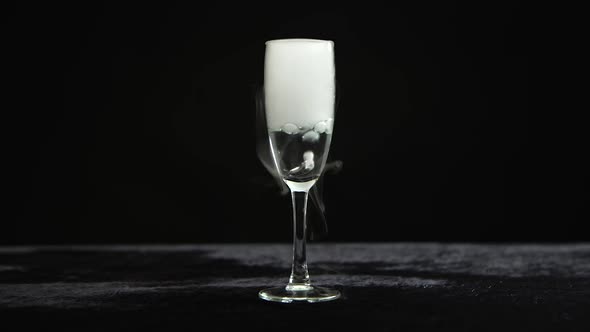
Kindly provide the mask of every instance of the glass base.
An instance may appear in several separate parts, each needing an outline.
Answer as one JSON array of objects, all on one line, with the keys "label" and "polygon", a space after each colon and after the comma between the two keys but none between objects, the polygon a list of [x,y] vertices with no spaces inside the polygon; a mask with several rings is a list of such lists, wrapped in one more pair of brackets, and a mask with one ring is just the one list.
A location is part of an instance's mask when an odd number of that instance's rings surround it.
[{"label": "glass base", "polygon": [[259,297],[265,300],[275,302],[290,303],[296,301],[304,301],[312,303],[330,301],[340,298],[341,294],[338,290],[312,286],[307,286],[305,290],[287,290],[286,287],[277,287],[265,289],[259,292]]}]

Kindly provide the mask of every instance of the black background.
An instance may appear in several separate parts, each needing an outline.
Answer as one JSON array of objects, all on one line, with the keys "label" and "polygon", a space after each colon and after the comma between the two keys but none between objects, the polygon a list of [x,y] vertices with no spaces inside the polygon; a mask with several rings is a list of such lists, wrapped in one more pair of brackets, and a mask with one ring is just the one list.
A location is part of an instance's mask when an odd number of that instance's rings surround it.
[{"label": "black background", "polygon": [[380,7],[356,3],[325,6],[299,3],[281,7],[276,5],[176,4],[22,4],[14,9],[4,42],[10,88],[5,103],[6,148],[5,205],[0,243],[237,242],[290,241],[290,201],[280,193],[256,157],[254,88],[262,82],[265,40],[298,37],[334,40],[341,99],[330,157],[344,162],[340,174],[326,176],[324,194],[330,231],[327,241],[577,241],[590,239],[582,230],[589,219],[586,132],[575,127],[580,120],[567,113],[556,94],[535,89],[535,84],[559,86],[562,82],[547,78],[564,64],[553,59],[555,48],[545,34],[556,23],[532,13],[531,5],[521,2],[479,4],[444,2],[428,4],[407,1]]}]

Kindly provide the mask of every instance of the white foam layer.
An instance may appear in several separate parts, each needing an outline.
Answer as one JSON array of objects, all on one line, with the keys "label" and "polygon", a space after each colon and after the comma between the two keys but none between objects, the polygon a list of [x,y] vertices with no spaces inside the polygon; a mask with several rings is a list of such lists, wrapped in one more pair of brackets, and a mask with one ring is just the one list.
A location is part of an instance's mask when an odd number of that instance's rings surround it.
[{"label": "white foam layer", "polygon": [[334,45],[332,41],[309,39],[280,39],[266,42],[264,81],[266,115],[267,119],[267,125],[270,130],[277,130],[286,124],[294,124],[300,127],[311,127],[320,122],[334,118],[335,85]]}]

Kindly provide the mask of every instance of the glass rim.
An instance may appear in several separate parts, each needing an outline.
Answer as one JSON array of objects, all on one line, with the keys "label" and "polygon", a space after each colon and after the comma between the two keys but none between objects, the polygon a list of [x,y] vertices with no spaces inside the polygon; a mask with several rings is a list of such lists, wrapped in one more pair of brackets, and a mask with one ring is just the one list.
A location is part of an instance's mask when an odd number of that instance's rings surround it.
[{"label": "glass rim", "polygon": [[290,42],[297,43],[328,43],[334,45],[334,41],[330,40],[317,39],[303,38],[286,38],[284,39],[275,39],[266,41],[265,44],[266,45],[277,43],[286,43]]}]

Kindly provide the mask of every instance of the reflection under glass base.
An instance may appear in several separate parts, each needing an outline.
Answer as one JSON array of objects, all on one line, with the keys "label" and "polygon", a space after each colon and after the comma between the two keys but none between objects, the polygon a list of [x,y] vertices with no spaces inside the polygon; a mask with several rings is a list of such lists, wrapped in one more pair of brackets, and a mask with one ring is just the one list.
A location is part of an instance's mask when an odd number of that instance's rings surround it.
[{"label": "reflection under glass base", "polygon": [[276,302],[289,303],[296,301],[299,302],[310,302],[310,303],[331,301],[340,298],[341,294],[338,290],[314,286],[296,287],[292,288],[299,288],[295,290],[288,290],[289,286],[285,287],[277,287],[265,289],[259,292],[259,297],[264,300]]}]

